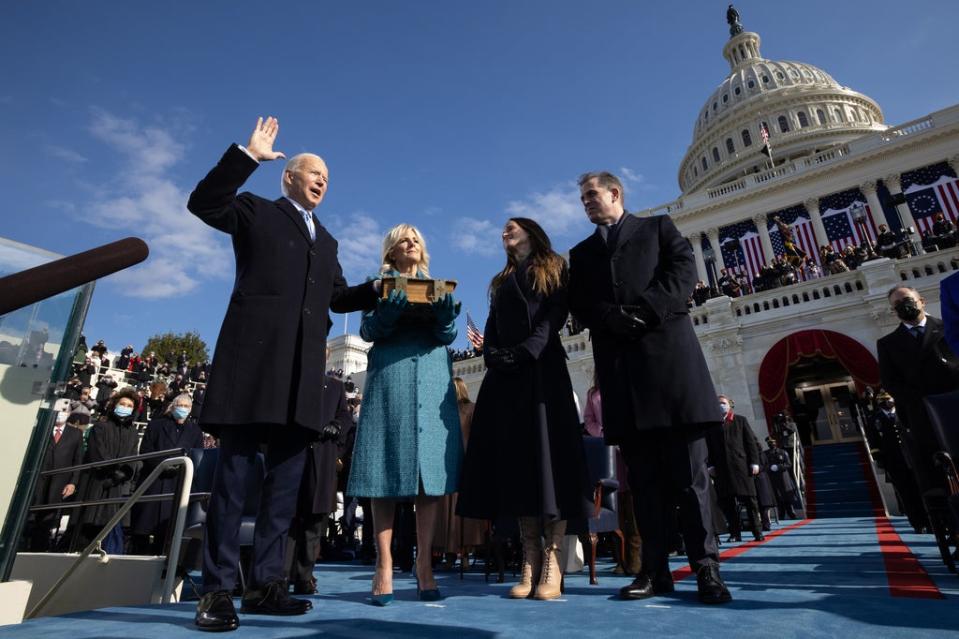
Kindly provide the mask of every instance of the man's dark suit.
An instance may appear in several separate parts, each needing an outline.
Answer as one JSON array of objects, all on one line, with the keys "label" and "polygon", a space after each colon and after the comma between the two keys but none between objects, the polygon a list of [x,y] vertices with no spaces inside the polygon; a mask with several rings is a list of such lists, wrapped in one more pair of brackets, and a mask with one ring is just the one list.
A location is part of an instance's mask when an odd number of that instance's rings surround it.
[{"label": "man's dark suit", "polygon": [[376,296],[372,283],[350,288],[344,280],[337,256],[337,243],[315,219],[316,239],[312,242],[307,226],[297,209],[284,198],[273,201],[237,191],[259,164],[234,144],[191,194],[188,209],[207,224],[231,235],[236,261],[236,280],[216,347],[201,419],[202,429],[220,436],[220,451],[208,514],[204,562],[204,592],[233,589],[238,559],[237,534],[245,495],[241,494],[261,442],[267,443],[266,472],[254,537],[253,586],[284,578],[284,543],[294,509],[308,443],[322,427],[323,394],[315,391],[324,383],[328,311],[349,312],[374,307]]},{"label": "man's dark suit", "polygon": [[877,344],[877,349],[882,387],[894,397],[898,418],[905,428],[904,443],[921,488],[925,490],[934,483],[932,455],[939,448],[922,401],[925,396],[953,391],[959,388],[959,360],[946,343],[942,320],[927,315],[925,329],[921,338],[915,337],[902,323],[896,330],[880,339]]},{"label": "man's dark suit", "polygon": [[[570,250],[570,308],[576,318],[590,330],[597,375],[603,398],[603,422],[607,444],[619,444],[629,468],[638,521],[643,537],[643,562],[645,570],[668,575],[668,528],[675,506],[679,504],[688,558],[694,569],[717,562],[706,468],[707,449],[704,434],[707,425],[715,425],[722,419],[710,375],[685,305],[697,279],[692,249],[668,216],[641,218],[626,214],[615,237],[615,246],[609,249],[599,231]],[[611,332],[606,323],[606,313],[618,311],[617,305],[631,305],[648,324],[646,334],[634,340]]]},{"label": "man's dark suit", "polygon": [[[74,466],[81,464],[83,457],[83,436],[79,429],[65,425],[62,432],[59,442],[55,442],[53,432],[50,436],[44,454],[41,472]],[[76,488],[80,473],[76,472],[44,476],[38,478],[34,501],[37,505],[63,502],[62,493],[66,485],[73,484]],[[50,545],[49,530],[57,524],[57,518],[60,511],[43,511],[36,514],[33,530],[32,550],[40,552],[48,550]]]},{"label": "man's dark suit", "polygon": [[717,493],[729,527],[730,534],[734,537],[740,536],[742,526],[736,499],[747,508],[754,534],[759,534],[761,523],[756,486],[751,469],[753,465],[760,466],[760,450],[758,442],[746,418],[740,415],[735,415],[720,425],[708,429],[707,440],[710,465],[715,468],[715,482]]}]

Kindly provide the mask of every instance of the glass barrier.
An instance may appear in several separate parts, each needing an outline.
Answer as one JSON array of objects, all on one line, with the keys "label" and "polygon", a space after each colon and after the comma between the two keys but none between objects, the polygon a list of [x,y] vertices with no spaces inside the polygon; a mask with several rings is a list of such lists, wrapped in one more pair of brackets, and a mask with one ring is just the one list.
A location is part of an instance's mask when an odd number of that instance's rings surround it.
[{"label": "glass barrier", "polygon": [[[73,358],[94,288],[93,282],[0,316],[0,413],[3,419],[3,445],[0,449],[0,521],[4,522],[0,534],[0,580],[7,580],[14,561],[20,534],[25,522],[45,450],[52,436],[56,413],[62,409],[58,399],[72,370]],[[58,259],[62,256],[0,237],[0,278]]]}]

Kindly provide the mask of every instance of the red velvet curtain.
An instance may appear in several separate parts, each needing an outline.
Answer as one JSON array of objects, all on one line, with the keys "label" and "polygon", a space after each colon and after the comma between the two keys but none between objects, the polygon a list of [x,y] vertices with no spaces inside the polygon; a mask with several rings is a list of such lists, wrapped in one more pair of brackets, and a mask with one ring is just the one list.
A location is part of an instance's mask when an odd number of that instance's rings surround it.
[{"label": "red velvet curtain", "polygon": [[767,423],[771,425],[774,415],[789,407],[786,382],[790,367],[802,358],[819,356],[836,360],[848,371],[860,391],[866,386],[879,386],[878,363],[871,353],[856,340],[836,332],[816,329],[797,332],[777,342],[765,356],[759,371],[759,387]]}]

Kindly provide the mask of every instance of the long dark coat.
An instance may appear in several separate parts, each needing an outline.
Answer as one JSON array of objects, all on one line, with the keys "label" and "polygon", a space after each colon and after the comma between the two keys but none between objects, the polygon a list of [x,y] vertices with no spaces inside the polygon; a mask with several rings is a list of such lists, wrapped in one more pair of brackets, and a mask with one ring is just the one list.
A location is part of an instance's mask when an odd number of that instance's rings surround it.
[{"label": "long dark coat", "polygon": [[[139,436],[131,418],[121,420],[111,413],[104,419],[93,424],[88,438],[84,464],[137,455]],[[84,500],[91,500],[122,497],[130,494],[133,480],[139,461],[132,464],[115,465],[89,471],[86,480],[90,484],[81,487],[80,492]],[[82,523],[103,526],[121,507],[113,504],[83,508]],[[114,478],[114,470],[120,470],[123,474],[123,478]]]},{"label": "long dark coat", "polygon": [[[762,452],[761,457],[765,473],[769,477],[775,496],[783,501],[783,506],[790,505],[795,499],[795,492],[796,488],[792,473],[790,457],[786,450],[777,447],[768,449]],[[771,469],[775,464],[777,470]]]},{"label": "long dark coat", "polygon": [[715,481],[720,497],[735,496],[756,496],[756,487],[750,467],[759,464],[759,445],[746,419],[739,415],[735,415],[732,419],[717,427],[711,427],[707,432],[707,441],[709,452],[709,464],[716,469]]},{"label": "long dark coat", "polygon": [[[598,231],[570,251],[570,309],[579,322],[590,329],[595,364],[602,395],[604,434],[608,444],[621,444],[628,429],[649,429],[718,422],[716,396],[701,348],[689,317],[686,303],[695,285],[697,275],[691,245],[679,233],[669,216],[640,218],[625,213],[613,250],[609,249]],[[650,328],[644,336],[634,341],[626,341],[608,333],[603,324],[603,316],[611,305],[637,305],[644,309]]]},{"label": "long dark coat", "polygon": [[515,371],[487,370],[477,397],[456,509],[459,516],[494,520],[500,517],[542,516],[548,519],[583,519],[587,514],[590,489],[580,426],[564,351],[559,335],[568,315],[566,287],[562,286],[547,297],[533,291],[524,277],[510,276],[499,287],[493,296],[484,336],[484,348],[521,346],[533,359]]},{"label": "long dark coat", "polygon": [[[52,432],[49,438],[45,451],[40,472],[79,465],[83,462],[83,438],[80,430],[71,426],[64,426],[59,442],[55,443]],[[73,484],[76,488],[79,477],[79,471],[75,472],[39,477],[35,494],[35,503],[40,504],[61,503],[62,499],[62,492],[66,485]]]},{"label": "long dark coat", "polygon": [[343,381],[327,376],[322,391],[324,397],[322,406],[324,411],[321,421],[325,425],[335,419],[339,422],[341,429],[339,439],[312,443],[308,452],[297,502],[297,516],[328,513],[335,510],[335,499],[337,488],[337,474],[336,463],[344,451],[349,433],[353,425],[351,413],[348,407]]},{"label": "long dark coat", "polygon": [[[183,448],[181,449],[203,448],[203,434],[196,422],[188,418],[179,430],[174,419],[168,415],[162,415],[148,422],[138,451],[142,454],[165,450]],[[170,501],[137,503],[133,510],[133,532],[137,534],[151,534],[163,536],[174,512],[174,502]],[[169,469],[169,476],[162,476],[148,488],[145,495],[175,493],[179,469]],[[164,458],[143,461],[138,480],[142,482]]]},{"label": "long dark coat", "polygon": [[222,426],[244,424],[293,424],[316,431],[321,429],[323,394],[315,391],[324,384],[326,366],[325,353],[329,311],[348,312],[373,308],[377,299],[372,282],[348,288],[337,257],[337,242],[315,218],[316,240],[312,242],[303,218],[290,201],[283,198],[273,201],[237,191],[259,165],[234,144],[191,194],[187,208],[208,225],[231,235],[236,262],[236,281],[219,335],[200,423],[205,430],[217,434]]},{"label": "long dark coat", "polygon": [[915,439],[914,453],[923,456],[913,462],[921,469],[932,469],[931,453],[938,448],[938,441],[931,427],[922,399],[928,395],[950,392],[959,388],[959,358],[952,351],[946,342],[942,320],[927,315],[925,332],[920,342],[901,324],[896,330],[880,339],[877,344],[877,351],[882,387],[892,395],[895,400],[898,418],[908,430],[905,434],[906,440]]}]

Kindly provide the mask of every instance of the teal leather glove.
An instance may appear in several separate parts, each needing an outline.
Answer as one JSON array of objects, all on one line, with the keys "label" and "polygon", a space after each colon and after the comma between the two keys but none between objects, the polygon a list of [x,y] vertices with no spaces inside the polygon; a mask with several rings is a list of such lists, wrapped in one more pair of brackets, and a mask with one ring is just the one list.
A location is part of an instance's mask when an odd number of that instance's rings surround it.
[{"label": "teal leather glove", "polygon": [[405,291],[393,289],[386,298],[379,300],[377,304],[376,311],[377,318],[383,323],[389,325],[395,324],[409,304]]},{"label": "teal leather glove", "polygon": [[447,293],[433,302],[432,308],[437,326],[445,326],[451,323],[458,317],[461,308],[461,304],[455,301],[452,295]]}]

